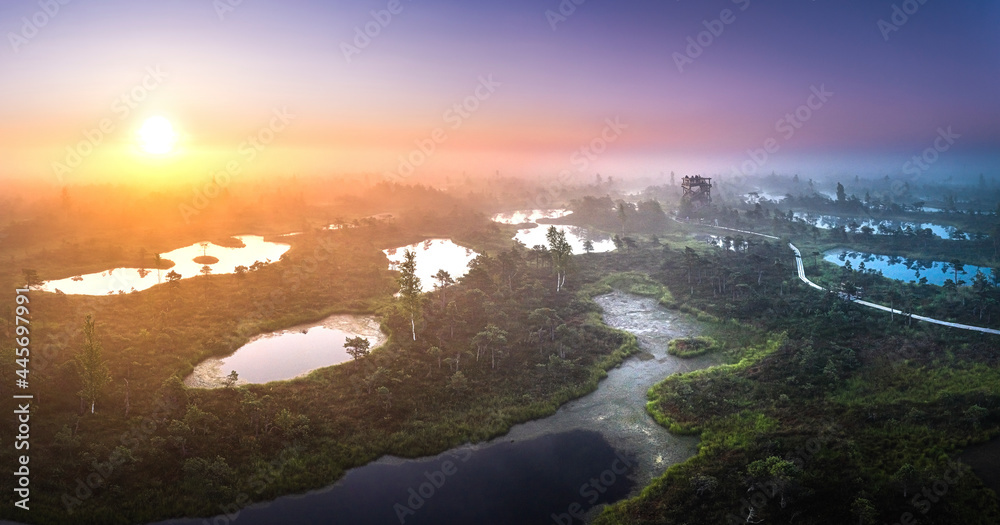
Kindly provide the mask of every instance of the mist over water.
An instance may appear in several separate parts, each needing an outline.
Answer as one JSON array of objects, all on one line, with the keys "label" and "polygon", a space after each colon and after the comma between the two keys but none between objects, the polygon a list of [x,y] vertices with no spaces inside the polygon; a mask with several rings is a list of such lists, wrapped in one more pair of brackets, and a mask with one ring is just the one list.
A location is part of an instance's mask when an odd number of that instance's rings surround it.
[{"label": "mist over water", "polygon": [[404,261],[406,251],[413,251],[416,255],[416,275],[420,278],[422,291],[427,292],[434,290],[436,281],[434,275],[443,270],[449,273],[452,279],[457,279],[465,275],[468,271],[468,264],[476,257],[477,253],[471,249],[460,246],[448,239],[429,239],[422,242],[397,248],[383,250],[390,262],[390,268],[394,269]]},{"label": "mist over water", "polygon": [[[290,245],[263,241],[263,237],[254,235],[242,235],[234,237],[243,243],[244,247],[230,247],[220,246],[213,243],[198,243],[161,254],[161,259],[175,263],[172,267],[164,269],[146,268],[116,268],[101,272],[45,282],[41,290],[54,291],[58,290],[66,294],[93,295],[106,295],[146,290],[156,285],[167,282],[166,275],[172,271],[180,274],[183,280],[201,275],[204,267],[209,266],[211,275],[230,274],[234,273],[237,266],[250,266],[256,262],[266,263],[278,261],[284,253],[290,249]],[[206,264],[198,263],[194,259],[203,256],[212,257],[219,261]]]}]

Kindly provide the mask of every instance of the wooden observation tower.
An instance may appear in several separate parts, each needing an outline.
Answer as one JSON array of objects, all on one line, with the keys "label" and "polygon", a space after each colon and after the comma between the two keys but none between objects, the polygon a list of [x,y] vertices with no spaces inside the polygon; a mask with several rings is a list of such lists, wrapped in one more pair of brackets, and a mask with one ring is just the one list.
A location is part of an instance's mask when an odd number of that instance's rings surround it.
[{"label": "wooden observation tower", "polygon": [[697,176],[686,176],[682,178],[683,200],[691,204],[697,204],[706,205],[711,203],[711,197],[712,179],[695,175]]}]

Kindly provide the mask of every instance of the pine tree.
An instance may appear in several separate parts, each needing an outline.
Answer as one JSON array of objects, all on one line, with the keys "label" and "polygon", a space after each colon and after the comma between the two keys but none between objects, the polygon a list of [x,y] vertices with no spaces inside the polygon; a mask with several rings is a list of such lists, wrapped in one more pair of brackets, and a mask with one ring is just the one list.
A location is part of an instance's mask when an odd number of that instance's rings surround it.
[{"label": "pine tree", "polygon": [[355,360],[357,360],[370,354],[370,343],[366,338],[359,336],[355,337],[347,338],[344,347],[349,355]]}]

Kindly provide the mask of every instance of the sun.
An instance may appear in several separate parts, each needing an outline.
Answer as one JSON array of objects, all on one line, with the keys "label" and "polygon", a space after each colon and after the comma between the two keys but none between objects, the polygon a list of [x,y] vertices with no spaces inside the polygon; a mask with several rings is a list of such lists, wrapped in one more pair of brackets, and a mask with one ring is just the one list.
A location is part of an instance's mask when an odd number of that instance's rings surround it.
[{"label": "sun", "polygon": [[146,120],[138,131],[138,138],[141,149],[147,153],[155,155],[164,155],[173,151],[178,140],[178,136],[169,120],[161,116],[155,116]]}]

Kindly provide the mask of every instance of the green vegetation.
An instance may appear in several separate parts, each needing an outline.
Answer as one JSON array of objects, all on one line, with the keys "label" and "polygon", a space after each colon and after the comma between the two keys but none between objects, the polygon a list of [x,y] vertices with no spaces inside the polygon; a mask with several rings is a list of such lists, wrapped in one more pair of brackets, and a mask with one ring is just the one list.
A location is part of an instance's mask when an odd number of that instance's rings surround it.
[{"label": "green vegetation", "polygon": [[[32,504],[41,510],[27,519],[53,523],[133,523],[187,515],[213,515],[226,512],[224,507],[330,485],[347,470],[388,454],[411,457],[435,454],[463,443],[481,441],[506,432],[512,424],[552,414],[563,403],[593,390],[610,369],[638,350],[633,336],[605,327],[580,278],[557,283],[556,273],[572,271],[550,260],[532,260],[520,246],[476,258],[458,283],[442,275],[433,293],[392,296],[413,280],[389,271],[382,248],[405,245],[457,227],[453,237],[484,240],[503,234],[482,218],[457,209],[435,216],[436,204],[408,223],[373,221],[350,228],[310,231],[285,240],[293,246],[281,261],[229,275],[210,275],[171,281],[140,293],[95,298],[32,292],[33,386],[36,393],[32,466],[51,475],[37,478]],[[333,313],[367,313],[378,311],[390,341],[371,351],[349,340],[354,361],[316,371],[299,380],[237,387],[234,376],[225,389],[186,389],[181,381],[202,359],[230,354],[255,334],[322,319]],[[87,388],[73,361],[73,349],[85,346],[104,350],[82,362],[96,380]],[[97,411],[82,410],[78,398],[65,395],[67,386],[96,402]],[[89,314],[99,339],[83,338],[79,329]],[[104,363],[111,382],[100,388],[100,366],[91,363]],[[77,493],[77,481],[90,479],[94,486]],[[12,462],[10,448],[0,458]]]},{"label": "green vegetation", "polygon": [[[830,289],[851,292],[862,291],[866,300],[903,309],[919,315],[979,326],[1000,328],[1000,315],[996,315],[1000,303],[1000,222],[997,213],[926,213],[873,199],[863,202],[857,197],[838,202],[817,196],[785,199],[779,204],[725,205],[700,209],[691,218],[724,227],[773,235],[783,240],[773,242],[783,248],[790,239],[800,248],[808,275],[818,284]],[[945,286],[903,283],[883,277],[872,269],[858,268],[845,269],[821,260],[822,254],[835,249],[883,255],[894,261],[918,268],[934,260],[945,262],[954,274]],[[859,226],[865,221],[905,220],[917,224],[925,222],[954,222],[961,240],[939,238],[929,229],[882,225],[876,230]],[[822,229],[797,220],[793,216],[795,210],[858,218],[841,229]],[[742,251],[746,242],[757,243],[760,237],[692,225],[680,227],[689,231],[716,234],[724,248]],[[990,269],[986,274],[962,273],[964,265],[975,265]],[[697,264],[698,258],[686,262],[691,265]]]},{"label": "green vegetation", "polygon": [[79,394],[81,401],[89,405],[91,415],[95,412],[96,401],[111,379],[108,368],[101,355],[102,349],[95,333],[95,326],[92,317],[88,315],[83,326],[84,338],[83,347],[76,357],[76,362],[81,388]]},{"label": "green vegetation", "polygon": [[410,320],[412,338],[416,342],[416,332],[415,321],[416,317],[420,315],[421,287],[420,279],[416,275],[416,253],[410,250],[406,250],[404,254],[404,260],[399,266],[399,270],[400,274],[397,280],[399,284],[399,292],[402,299],[402,306]]},{"label": "green vegetation", "polygon": [[619,272],[609,274],[600,279],[591,289],[592,293],[606,293],[614,289],[637,295],[657,298],[661,304],[668,307],[674,305],[674,300],[668,289],[659,283],[650,278],[647,274],[638,272]]},{"label": "green vegetation", "polygon": [[[699,453],[691,460],[672,467],[636,498],[609,507],[597,520],[598,524],[690,523],[693,515],[698,523],[794,522],[805,524],[848,523],[871,519],[894,523],[907,511],[930,523],[994,523],[1000,516],[995,496],[965,467],[958,467],[950,460],[966,446],[987,441],[1000,434],[998,381],[994,338],[973,333],[958,332],[903,320],[807,288],[794,278],[791,253],[780,243],[747,236],[726,249],[644,243],[627,254],[616,254],[614,263],[648,275],[672,290],[676,308],[730,321],[709,324],[707,332],[715,340],[729,341],[724,334],[739,329],[767,336],[766,340],[748,340],[725,353],[731,364],[668,378],[651,389],[648,411],[671,432],[700,436]],[[938,482],[949,475],[947,497],[932,505],[924,496],[914,504],[914,494]]]},{"label": "green vegetation", "polygon": [[369,355],[370,353],[370,342],[366,338],[359,336],[355,337],[351,337],[346,339],[344,346],[347,352],[352,358],[356,360]]},{"label": "green vegetation", "polygon": [[703,336],[698,336],[671,340],[668,345],[668,353],[680,357],[687,358],[700,356],[719,349],[718,342],[711,337]]},{"label": "green vegetation", "polygon": [[[871,198],[862,204],[849,184],[836,201],[796,197],[778,206],[727,204],[692,211],[692,220],[777,235],[780,241],[669,221],[659,203],[676,200],[676,188],[648,188],[637,205],[568,188],[561,197],[574,202],[570,221],[616,232],[618,252],[569,256],[557,233],[544,257],[511,243],[514,228],[490,223],[481,212],[505,203],[460,185],[462,200],[421,186],[367,185],[319,210],[304,205],[299,184],[287,180],[287,191],[259,210],[237,193],[199,217],[197,227],[170,227],[163,197],[117,202],[118,213],[59,211],[4,231],[18,248],[3,247],[0,286],[12,287],[118,266],[168,268],[168,263],[148,254],[244,230],[270,234],[301,230],[283,260],[241,269],[235,274],[171,279],[142,293],[101,298],[32,292],[32,466],[47,475],[33,478],[32,521],[55,523],[133,523],[186,515],[214,515],[256,501],[324,486],[386,453],[414,458],[503,434],[515,423],[552,414],[560,404],[593,390],[607,371],[638,351],[635,336],[605,327],[592,297],[615,289],[648,297],[706,323],[703,336],[671,342],[670,352],[681,356],[716,351],[724,365],[666,378],[649,391],[648,413],[672,432],[699,436],[698,455],[671,468],[633,499],[613,504],[597,519],[598,524],[725,523],[897,523],[909,511],[923,524],[983,524],[1000,522],[997,500],[973,474],[951,462],[962,449],[1000,436],[1000,377],[995,338],[933,326],[868,309],[807,287],[796,278],[788,240],[803,248],[808,273],[829,286],[857,285],[875,300],[974,324],[996,324],[996,282],[959,289],[896,284],[871,273],[847,273],[810,255],[835,246],[998,266],[995,215],[951,213],[947,219],[981,235],[963,243],[912,233],[877,235],[862,231],[823,231],[788,219],[791,206],[923,218],[922,214]],[[323,319],[333,313],[378,314],[390,340],[375,350],[356,338],[345,344],[354,360],[292,381],[237,387],[237,375],[215,390],[186,389],[181,380],[203,359],[229,355],[256,334]],[[431,237],[449,237],[482,253],[459,280],[439,271],[432,293],[422,294],[411,264],[392,273],[381,250]],[[918,494],[947,478],[947,495],[934,502]],[[139,210],[152,217],[143,230],[119,219]],[[0,370],[3,394],[9,395],[13,379],[9,367]],[[4,310],[3,341],[12,341],[12,315]],[[691,238],[717,232],[721,248]],[[503,195],[532,193],[509,180]],[[13,361],[13,349],[0,342],[3,358]],[[370,218],[388,211],[396,220]],[[14,462],[8,447],[0,461]],[[598,179],[600,195],[611,187]]]},{"label": "green vegetation", "polygon": [[552,261],[552,265],[556,273],[556,291],[559,292],[565,284],[566,277],[572,254],[572,248],[566,239],[565,233],[554,226],[550,226],[546,234],[546,238],[549,244],[548,248]]}]

